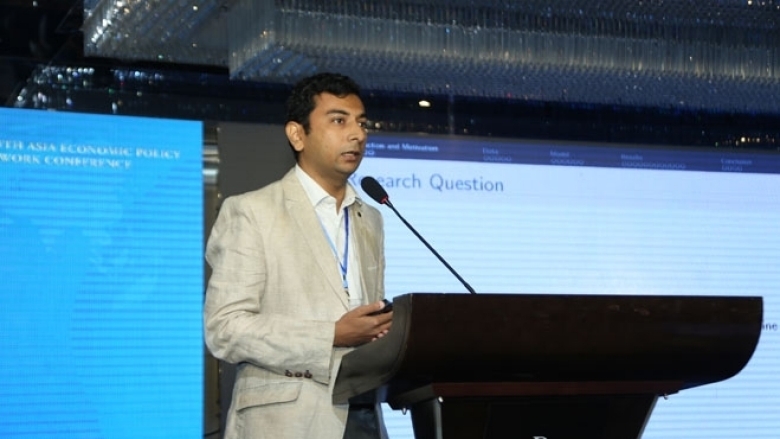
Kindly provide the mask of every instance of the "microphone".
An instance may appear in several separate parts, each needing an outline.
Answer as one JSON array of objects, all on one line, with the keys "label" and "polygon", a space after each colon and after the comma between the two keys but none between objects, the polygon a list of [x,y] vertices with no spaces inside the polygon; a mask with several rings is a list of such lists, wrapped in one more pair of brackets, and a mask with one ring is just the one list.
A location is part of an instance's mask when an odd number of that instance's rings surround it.
[{"label": "microphone", "polygon": [[377,180],[369,176],[367,176],[361,179],[361,187],[372,199],[380,204],[387,205],[409,229],[444,265],[464,286],[471,294],[476,294],[475,290],[453,269],[433,247],[429,244],[395,208],[389,200],[389,196],[385,190]]}]

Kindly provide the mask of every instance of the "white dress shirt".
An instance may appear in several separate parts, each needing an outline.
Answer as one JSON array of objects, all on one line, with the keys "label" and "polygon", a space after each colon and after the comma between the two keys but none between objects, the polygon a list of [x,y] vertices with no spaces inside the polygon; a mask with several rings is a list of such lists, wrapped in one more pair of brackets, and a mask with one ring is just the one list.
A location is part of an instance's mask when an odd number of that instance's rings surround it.
[{"label": "white dress shirt", "polygon": [[295,172],[315,210],[324,231],[334,251],[333,260],[333,266],[341,278],[342,273],[341,264],[344,260],[344,252],[346,243],[348,254],[346,268],[346,277],[348,288],[350,310],[364,304],[364,296],[361,285],[359,257],[353,244],[351,224],[349,233],[350,237],[349,242],[345,242],[347,238],[345,216],[346,211],[356,200],[356,190],[347,182],[346,194],[340,209],[336,209],[336,199],[330,195],[300,167],[296,165]]}]

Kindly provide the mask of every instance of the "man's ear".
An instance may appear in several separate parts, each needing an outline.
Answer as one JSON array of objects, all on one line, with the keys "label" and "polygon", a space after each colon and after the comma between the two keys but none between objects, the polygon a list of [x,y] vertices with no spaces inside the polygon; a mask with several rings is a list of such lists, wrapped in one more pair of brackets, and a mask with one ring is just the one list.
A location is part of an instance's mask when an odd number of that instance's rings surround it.
[{"label": "man's ear", "polygon": [[304,144],[303,140],[305,135],[303,126],[299,122],[290,121],[285,124],[285,132],[289,142],[291,144],[295,151],[299,152],[303,150]]}]

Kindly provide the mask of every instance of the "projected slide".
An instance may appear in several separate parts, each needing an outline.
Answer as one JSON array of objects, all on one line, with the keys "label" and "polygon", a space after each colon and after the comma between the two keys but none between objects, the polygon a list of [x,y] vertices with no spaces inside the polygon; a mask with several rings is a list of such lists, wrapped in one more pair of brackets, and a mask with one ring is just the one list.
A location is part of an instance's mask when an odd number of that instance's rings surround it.
[{"label": "projected slide", "polygon": [[[758,296],[764,297],[764,323],[759,345],[748,366],[738,376],[720,383],[685,391],[658,402],[644,434],[643,439],[744,437],[776,439],[780,430],[780,229],[780,155],[652,148],[403,136],[371,135],[366,159],[352,182],[358,187],[361,176],[374,175],[387,190],[395,207],[448,261],[478,293],[497,293]],[[387,263],[387,289],[390,296],[411,292],[467,293],[465,289],[386,207],[378,206],[385,216]],[[386,408],[385,413],[392,438],[412,438],[410,417]]]},{"label": "projected slide", "polygon": [[38,111],[0,109],[0,302],[0,438],[202,438],[203,358],[201,325],[203,228],[202,133],[201,123]]}]

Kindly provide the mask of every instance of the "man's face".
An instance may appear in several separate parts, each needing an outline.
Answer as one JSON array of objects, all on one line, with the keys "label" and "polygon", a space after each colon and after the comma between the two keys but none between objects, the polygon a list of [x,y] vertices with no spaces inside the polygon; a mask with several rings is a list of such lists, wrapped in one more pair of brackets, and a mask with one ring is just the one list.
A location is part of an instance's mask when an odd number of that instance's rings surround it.
[{"label": "man's face", "polygon": [[304,171],[321,184],[343,183],[356,171],[363,157],[367,137],[365,112],[363,104],[359,97],[355,95],[340,97],[327,93],[323,93],[314,97],[315,106],[309,117],[310,125],[309,133],[305,133],[301,125],[293,122],[287,124],[287,134],[294,148],[300,153],[298,163]]}]

